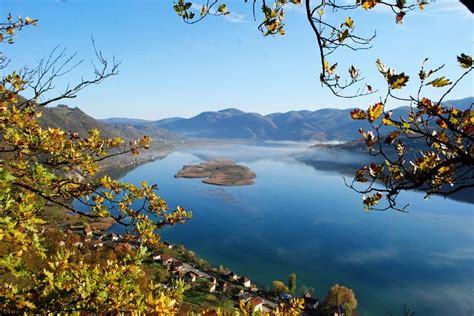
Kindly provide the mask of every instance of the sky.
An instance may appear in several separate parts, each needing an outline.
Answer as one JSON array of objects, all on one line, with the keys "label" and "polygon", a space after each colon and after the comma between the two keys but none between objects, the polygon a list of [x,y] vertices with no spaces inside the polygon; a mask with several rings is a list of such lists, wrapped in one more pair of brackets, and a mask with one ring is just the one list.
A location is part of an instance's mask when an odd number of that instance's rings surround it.
[{"label": "sky", "polygon": [[[95,57],[90,39],[93,35],[97,46],[107,58],[114,56],[122,61],[119,75],[108,79],[101,84],[82,91],[77,98],[63,102],[71,106],[77,106],[95,118],[124,117],[154,120],[173,116],[190,117],[204,111],[213,111],[231,107],[263,114],[305,109],[366,107],[378,101],[385,91],[384,80],[375,68],[375,61],[378,57],[388,66],[411,76],[405,95],[415,91],[418,83],[417,74],[424,58],[429,57],[429,66],[433,68],[446,63],[442,73],[453,80],[462,74],[455,57],[461,53],[473,54],[474,34],[474,18],[462,4],[453,0],[437,0],[422,10],[408,13],[402,25],[396,24],[393,13],[377,7],[369,11],[359,10],[338,14],[330,18],[332,23],[340,23],[349,15],[362,35],[378,34],[371,50],[354,53],[344,50],[331,57],[343,72],[352,64],[360,68],[367,82],[381,92],[370,96],[356,99],[342,99],[335,96],[319,83],[320,65],[316,43],[301,7],[292,6],[287,12],[285,36],[263,37],[257,28],[259,22],[253,20],[252,7],[241,0],[225,0],[231,14],[224,17],[210,17],[194,25],[187,25],[174,13],[172,0],[0,0],[0,16],[5,17],[8,13],[40,19],[38,26],[22,30],[15,39],[15,45],[1,45],[0,50],[12,59],[10,65],[1,74],[26,66],[32,67],[58,45],[84,61],[74,71],[56,81],[56,92],[79,80],[93,76],[91,60]],[[473,95],[473,76],[465,79],[451,94],[449,99],[457,99]],[[432,88],[425,91],[428,97],[438,97],[442,90]],[[401,104],[392,103],[386,106],[394,107]]]}]

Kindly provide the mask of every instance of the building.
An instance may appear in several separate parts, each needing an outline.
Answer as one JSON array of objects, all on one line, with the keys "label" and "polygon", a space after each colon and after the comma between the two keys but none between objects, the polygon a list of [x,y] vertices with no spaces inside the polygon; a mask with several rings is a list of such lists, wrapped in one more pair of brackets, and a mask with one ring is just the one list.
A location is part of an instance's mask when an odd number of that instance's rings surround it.
[{"label": "building", "polygon": [[238,275],[233,272],[231,272],[227,275],[229,279],[229,280],[233,281],[237,281],[239,277],[238,276]]},{"label": "building", "polygon": [[252,305],[254,313],[255,312],[263,312],[263,303],[264,303],[263,299],[257,296],[258,297],[255,297],[250,300],[250,304]]},{"label": "building", "polygon": [[208,282],[209,290],[210,293],[215,292],[216,288],[216,284],[211,282],[209,284]]},{"label": "building", "polygon": [[186,281],[191,282],[195,282],[198,276],[197,274],[192,271],[188,271],[185,275],[185,277],[184,275]]},{"label": "building", "polygon": [[242,277],[239,279],[239,283],[243,286],[247,288],[249,288],[251,285],[251,280],[246,277]]},{"label": "building", "polygon": [[84,233],[86,237],[91,237],[92,235],[92,230],[89,224],[88,226],[87,223],[84,228]]},{"label": "building", "polygon": [[179,260],[172,260],[171,267],[171,271],[174,273],[181,272],[181,271],[183,268],[183,262]]},{"label": "building", "polygon": [[317,311],[320,307],[320,303],[319,299],[304,296],[303,298],[304,300],[304,310],[310,312]]},{"label": "building", "polygon": [[155,253],[153,256],[153,260],[156,261],[161,261],[161,258],[162,254],[160,253]]},{"label": "building", "polygon": [[219,282],[217,286],[217,291],[219,291],[225,293],[227,290],[227,282],[223,281],[221,282]]},{"label": "building", "polygon": [[344,307],[341,305],[332,305],[334,306],[330,306],[329,311],[329,316],[346,316],[346,312]]},{"label": "building", "polygon": [[160,259],[162,264],[166,266],[170,266],[173,261],[173,259],[170,255],[166,254],[162,254]]}]

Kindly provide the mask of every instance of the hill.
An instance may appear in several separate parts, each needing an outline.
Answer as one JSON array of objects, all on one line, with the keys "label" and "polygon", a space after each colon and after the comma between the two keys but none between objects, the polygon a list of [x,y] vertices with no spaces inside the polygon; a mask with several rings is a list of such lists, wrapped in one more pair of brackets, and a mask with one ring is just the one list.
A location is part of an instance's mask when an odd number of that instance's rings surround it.
[{"label": "hill", "polygon": [[[350,118],[350,109],[339,109],[327,108],[314,111],[305,110],[263,115],[256,113],[250,113],[231,108],[215,112],[204,112],[190,118],[172,118],[155,121],[149,121],[117,118],[104,120],[101,122],[112,122],[114,126],[127,125],[137,128],[162,128],[184,136],[204,138],[227,139],[285,140],[298,141],[350,141],[357,137],[357,129],[369,127],[366,121],[355,121]],[[459,100],[446,101],[446,105],[454,105],[461,109],[468,109],[474,102],[474,96]],[[407,116],[409,107],[399,107],[393,110],[393,117]]]},{"label": "hill", "polygon": [[41,108],[42,115],[40,119],[40,123],[43,128],[50,127],[58,127],[66,131],[71,131],[78,132],[81,137],[86,137],[91,129],[97,129],[101,132],[101,136],[105,138],[116,137],[121,137],[127,142],[135,140],[145,135],[151,136],[153,140],[149,150],[142,151],[140,156],[136,157],[129,155],[117,156],[103,161],[102,167],[109,172],[110,170],[124,167],[148,161],[157,158],[165,156],[179,146],[186,142],[186,138],[158,127],[153,127],[146,125],[137,127],[127,124],[107,124],[91,117],[78,108],[72,108],[65,105],[59,105],[56,107],[49,107]]}]

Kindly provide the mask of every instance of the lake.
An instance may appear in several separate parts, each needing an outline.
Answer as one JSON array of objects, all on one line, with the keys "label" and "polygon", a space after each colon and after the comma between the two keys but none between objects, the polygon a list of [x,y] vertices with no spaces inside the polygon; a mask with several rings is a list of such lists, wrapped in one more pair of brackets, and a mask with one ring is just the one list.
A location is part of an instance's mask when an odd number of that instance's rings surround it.
[{"label": "lake", "polygon": [[[315,288],[315,297],[324,299],[329,288],[336,283],[353,288],[356,294],[361,315],[373,315],[402,314],[404,304],[418,315],[474,315],[474,205],[436,197],[425,201],[422,193],[411,192],[402,194],[401,200],[410,201],[409,214],[395,211],[365,212],[362,207],[362,197],[345,186],[340,173],[316,169],[294,159],[291,154],[302,150],[306,147],[291,144],[282,147],[234,145],[188,150],[174,153],[161,160],[139,166],[124,176],[123,180],[138,183],[142,180],[159,184],[159,194],[165,198],[170,206],[180,205],[193,212],[193,219],[184,224],[161,231],[164,240],[183,245],[216,266],[222,264],[238,274],[245,275],[261,287],[270,287],[272,281],[279,279],[286,282],[289,273],[296,272],[298,289],[303,286]],[[183,165],[217,158],[233,159],[257,172],[255,185],[238,187],[221,187],[204,184],[198,179],[173,178]]]}]

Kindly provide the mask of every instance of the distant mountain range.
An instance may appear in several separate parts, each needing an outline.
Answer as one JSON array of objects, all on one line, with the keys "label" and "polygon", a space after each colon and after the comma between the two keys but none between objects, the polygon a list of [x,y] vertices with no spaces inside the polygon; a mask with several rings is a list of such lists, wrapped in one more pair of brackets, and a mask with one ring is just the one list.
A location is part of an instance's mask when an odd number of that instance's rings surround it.
[{"label": "distant mountain range", "polygon": [[[146,130],[163,129],[188,137],[223,139],[281,140],[302,141],[349,141],[354,139],[359,128],[368,128],[367,121],[355,121],[350,118],[350,109],[333,109],[329,108],[313,111],[305,110],[282,113],[274,113],[266,115],[246,112],[231,108],[215,112],[204,112],[191,118],[168,118],[156,121],[122,118],[111,118],[100,121],[120,129],[126,126],[142,131]],[[474,102],[474,96],[459,100],[445,101],[446,106],[455,106],[461,109],[468,109]],[[400,107],[393,110],[393,116],[397,118],[401,116],[407,117],[409,107]]]}]

